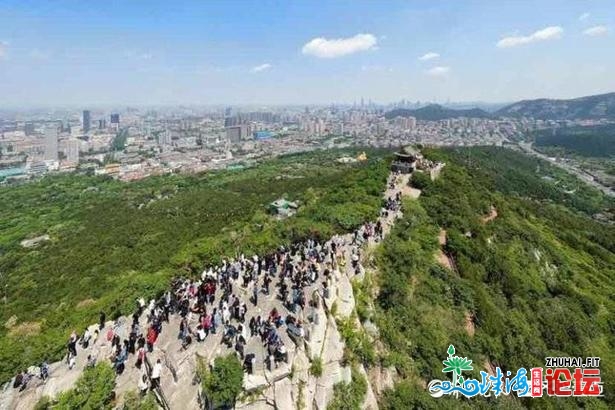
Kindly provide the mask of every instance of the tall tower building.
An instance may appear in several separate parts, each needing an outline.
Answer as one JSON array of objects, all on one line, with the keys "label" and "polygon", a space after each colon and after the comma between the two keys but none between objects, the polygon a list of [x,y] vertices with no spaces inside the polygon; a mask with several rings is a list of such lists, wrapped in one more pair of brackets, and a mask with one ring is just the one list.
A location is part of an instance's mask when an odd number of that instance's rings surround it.
[{"label": "tall tower building", "polygon": [[26,122],[24,125],[24,132],[26,136],[29,136],[34,135],[35,131],[35,126],[33,122]]},{"label": "tall tower building", "polygon": [[91,119],[91,114],[89,110],[84,110],[83,113],[83,131],[84,133],[88,133],[90,131]]},{"label": "tall tower building", "polygon": [[58,161],[58,131],[56,126],[47,126],[44,131],[45,141],[45,146],[44,159],[49,160]]}]

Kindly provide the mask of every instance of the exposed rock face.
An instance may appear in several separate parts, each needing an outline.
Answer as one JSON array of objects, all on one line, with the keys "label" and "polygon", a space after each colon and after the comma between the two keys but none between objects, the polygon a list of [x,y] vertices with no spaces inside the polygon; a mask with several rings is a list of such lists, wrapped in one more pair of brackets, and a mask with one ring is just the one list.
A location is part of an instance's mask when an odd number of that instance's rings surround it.
[{"label": "exposed rock face", "polygon": [[342,275],[339,281],[337,288],[337,312],[340,317],[345,318],[349,317],[353,311],[355,307],[355,303],[352,286],[349,277],[346,275]]},{"label": "exposed rock face", "polygon": [[[345,263],[340,263],[340,270],[333,272],[328,298],[320,292],[313,298],[319,303],[295,314],[306,324],[306,340],[295,343],[284,330],[279,332],[288,353],[288,360],[269,370],[263,361],[267,354],[259,337],[250,337],[244,351],[254,353],[256,357],[252,375],[244,374],[243,386],[246,393],[251,393],[246,401],[238,403],[236,407],[243,410],[302,409],[314,409],[325,410],[333,395],[333,388],[336,383],[351,381],[350,368],[342,365],[345,346],[334,318],[349,318],[354,312],[355,302],[351,280],[362,280],[365,274],[361,261],[357,261],[358,269],[351,263],[353,256],[352,234],[342,237],[345,243],[339,251]],[[234,351],[223,344],[221,332],[211,334],[202,342],[193,341],[185,350],[178,339],[179,316],[171,315],[169,323],[165,323],[152,352],[147,355],[153,365],[159,358],[163,366],[161,385],[164,398],[171,409],[198,409],[200,385],[195,377],[198,357],[210,364],[217,357]],[[78,348],[75,366],[70,370],[64,361],[50,364],[50,376],[45,384],[35,376],[24,391],[20,392],[8,384],[0,390],[0,409],[31,409],[43,395],[55,397],[62,392],[72,388],[85,367],[89,354],[99,362],[108,360],[111,354],[111,344],[106,337],[107,330],[113,327],[122,340],[128,338],[131,319],[124,317],[115,322],[107,322],[105,327],[86,349]],[[126,362],[124,372],[116,378],[116,393],[118,406],[122,404],[124,393],[138,390],[137,384],[144,370],[135,367],[136,355],[131,355]],[[248,302],[250,290],[236,286],[249,307],[249,316],[266,316],[274,306],[284,315],[289,313],[273,294],[259,297],[257,307]],[[370,382],[374,375],[368,376],[362,365],[358,370],[367,378],[368,388],[363,409],[378,409],[376,395],[392,385],[392,375],[380,374],[374,387]],[[398,191],[405,195],[408,176],[391,179],[396,183],[385,192],[385,198],[394,197]],[[387,216],[379,218],[387,234],[400,212],[389,212]],[[322,362],[322,375],[316,377],[310,373],[311,362],[317,359]],[[377,335],[377,327],[368,321],[364,328],[372,337]],[[146,319],[145,314],[139,319],[141,326],[145,329]],[[371,238],[362,247],[373,246],[376,242]],[[94,334],[99,325],[92,325],[89,330]],[[305,294],[313,295],[319,284]]]},{"label": "exposed rock face", "polygon": [[296,408],[292,398],[292,381],[287,377],[275,382],[274,388],[275,400],[275,405],[276,409],[289,409]]},{"label": "exposed rock face", "polygon": [[46,234],[44,235],[33,238],[24,240],[20,243],[22,247],[26,248],[30,248],[35,247],[42,243],[50,240],[50,236]]},{"label": "exposed rock face", "polygon": [[381,394],[387,389],[393,388],[395,380],[396,375],[396,371],[395,367],[385,368],[375,367],[370,369],[368,373],[374,393],[377,395]]}]

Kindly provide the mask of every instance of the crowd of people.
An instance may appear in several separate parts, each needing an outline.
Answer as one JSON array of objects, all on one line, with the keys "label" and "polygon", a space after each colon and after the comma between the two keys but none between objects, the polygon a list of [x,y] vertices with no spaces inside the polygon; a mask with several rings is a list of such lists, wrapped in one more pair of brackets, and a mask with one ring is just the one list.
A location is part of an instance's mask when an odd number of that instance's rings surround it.
[{"label": "crowd of people", "polygon": [[[154,350],[159,336],[168,323],[171,315],[179,315],[180,321],[177,338],[185,350],[193,343],[200,343],[221,332],[221,343],[236,352],[247,373],[253,373],[259,351],[246,351],[250,341],[255,337],[264,352],[263,363],[270,370],[288,359],[288,351],[280,332],[285,331],[293,342],[300,346],[309,335],[309,323],[318,323],[319,319],[316,309],[321,301],[331,297],[331,288],[344,269],[359,275],[362,269],[360,262],[362,245],[371,238],[376,241],[382,240],[384,234],[381,219],[374,223],[368,222],[359,227],[348,240],[342,236],[335,236],[325,242],[312,238],[286,246],[281,246],[275,251],[263,256],[239,257],[227,260],[216,266],[207,267],[198,278],[177,278],[172,281],[170,289],[158,298],[147,302],[142,298],[137,301],[127,337],[122,338],[126,318],[120,318],[107,327],[105,312],[100,312],[100,324],[93,333],[87,328],[80,337],[73,331],[67,343],[66,361],[70,370],[75,366],[78,345],[84,350],[95,343],[106,328],[105,337],[111,348],[109,359],[117,374],[123,374],[129,357],[135,356],[134,366],[142,370],[137,385],[142,394],[159,386],[162,372],[162,362],[158,358],[153,366],[146,359]],[[384,200],[381,216],[387,217],[390,212],[397,212],[401,205],[401,194],[397,194]],[[269,314],[259,315],[254,309],[263,298],[279,300],[278,307],[267,309]],[[14,387],[24,389],[32,375],[23,371],[15,379]],[[44,362],[40,368],[40,377],[45,381],[49,376],[49,366]],[[85,367],[94,367],[97,356],[89,353]],[[274,304],[262,302],[260,306],[274,306]],[[388,183],[395,186],[394,176]],[[283,313],[281,306],[288,312]]]}]

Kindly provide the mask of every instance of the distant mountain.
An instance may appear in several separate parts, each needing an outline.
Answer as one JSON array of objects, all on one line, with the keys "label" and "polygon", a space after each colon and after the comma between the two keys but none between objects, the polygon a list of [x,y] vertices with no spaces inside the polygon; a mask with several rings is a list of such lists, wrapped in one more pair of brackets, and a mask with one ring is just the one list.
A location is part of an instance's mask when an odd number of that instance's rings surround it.
[{"label": "distant mountain", "polygon": [[615,93],[610,93],[565,100],[547,99],[524,100],[507,106],[495,112],[497,116],[512,117],[518,117],[522,116],[540,119],[565,120],[584,119],[593,119],[604,118],[615,119]]},{"label": "distant mountain", "polygon": [[433,104],[417,109],[396,109],[385,113],[385,118],[390,119],[397,117],[414,117],[419,120],[432,121],[436,121],[446,119],[462,117],[473,118],[491,118],[490,114],[483,110],[478,108],[466,109],[450,109],[437,104]]}]

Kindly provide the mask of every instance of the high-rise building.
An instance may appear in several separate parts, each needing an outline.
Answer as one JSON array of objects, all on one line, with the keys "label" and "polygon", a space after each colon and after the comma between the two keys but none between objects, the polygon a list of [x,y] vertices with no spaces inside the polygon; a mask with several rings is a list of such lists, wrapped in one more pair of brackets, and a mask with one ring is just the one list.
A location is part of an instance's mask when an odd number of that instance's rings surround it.
[{"label": "high-rise building", "polygon": [[161,145],[172,145],[172,137],[171,133],[167,130],[164,130],[158,134],[158,144]]},{"label": "high-rise building", "polygon": [[231,127],[226,127],[226,135],[228,140],[232,143],[236,143],[240,141],[241,139],[241,127],[237,126],[229,126]]},{"label": "high-rise building", "polygon": [[240,125],[236,126],[234,126],[226,127],[226,133],[228,140],[232,143],[237,143],[241,141],[244,136],[244,127]]},{"label": "high-rise building", "polygon": [[34,135],[35,129],[34,123],[32,122],[26,122],[24,125],[24,132],[26,136],[29,136]]},{"label": "high-rise building", "polygon": [[225,127],[230,127],[239,125],[243,123],[244,122],[242,117],[239,113],[237,115],[225,118]]},{"label": "high-rise building", "polygon": [[80,143],[78,139],[71,139],[67,141],[66,160],[73,163],[74,164],[78,164],[79,162],[79,143]]},{"label": "high-rise building", "polygon": [[110,118],[110,122],[112,125],[115,124],[120,124],[120,115],[116,113],[117,114],[111,114]]},{"label": "high-rise building", "polygon": [[91,114],[89,110],[84,110],[83,113],[83,131],[84,133],[88,133],[90,131],[91,119]]},{"label": "high-rise building", "polygon": [[100,130],[104,130],[106,127],[106,120],[104,119],[99,119],[98,124],[98,129]]},{"label": "high-rise building", "polygon": [[58,161],[58,131],[56,125],[53,126],[47,126],[44,131],[45,141],[45,146],[44,159],[49,160]]},{"label": "high-rise building", "polygon": [[65,148],[64,152],[66,157],[66,161],[74,164],[78,164],[79,162],[80,141],[77,139],[70,139],[65,141]]}]

